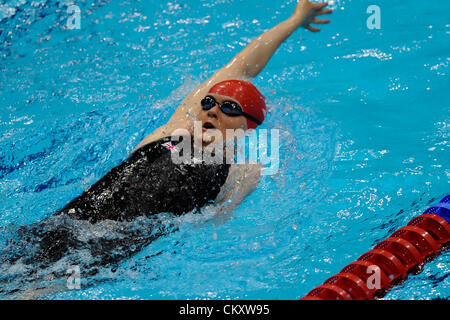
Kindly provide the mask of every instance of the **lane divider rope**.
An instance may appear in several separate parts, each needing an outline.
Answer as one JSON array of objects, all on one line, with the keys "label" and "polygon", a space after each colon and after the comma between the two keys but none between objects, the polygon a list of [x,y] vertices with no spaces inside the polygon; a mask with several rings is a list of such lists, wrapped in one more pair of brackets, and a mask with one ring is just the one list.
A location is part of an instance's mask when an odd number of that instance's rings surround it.
[{"label": "lane divider rope", "polygon": [[[417,273],[425,263],[430,261],[450,246],[450,195],[447,195],[438,203],[431,206],[420,215],[414,218],[405,226],[394,232],[391,236],[377,244],[373,249],[363,254],[355,261],[346,266],[337,274],[329,278],[321,285],[312,290],[300,300],[370,300],[382,297],[389,289],[405,280],[410,273]],[[371,276],[378,271],[378,285],[374,285]]]}]

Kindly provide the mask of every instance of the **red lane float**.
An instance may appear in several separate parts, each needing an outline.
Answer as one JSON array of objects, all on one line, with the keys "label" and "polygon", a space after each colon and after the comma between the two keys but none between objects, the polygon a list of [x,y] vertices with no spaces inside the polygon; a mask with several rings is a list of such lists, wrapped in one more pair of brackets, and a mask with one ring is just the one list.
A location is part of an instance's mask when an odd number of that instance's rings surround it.
[{"label": "red lane float", "polygon": [[[448,249],[450,242],[450,225],[449,220],[450,206],[450,194],[441,200],[441,202],[427,209],[425,213],[411,220],[406,226],[399,229],[386,239],[377,244],[373,249],[362,255],[354,262],[344,267],[341,272],[329,278],[321,285],[312,290],[300,300],[371,300],[382,296],[394,285],[406,279],[409,273],[417,271],[419,266],[426,262],[443,250]],[[373,273],[374,267],[378,271],[379,285],[374,287],[368,280]]]}]

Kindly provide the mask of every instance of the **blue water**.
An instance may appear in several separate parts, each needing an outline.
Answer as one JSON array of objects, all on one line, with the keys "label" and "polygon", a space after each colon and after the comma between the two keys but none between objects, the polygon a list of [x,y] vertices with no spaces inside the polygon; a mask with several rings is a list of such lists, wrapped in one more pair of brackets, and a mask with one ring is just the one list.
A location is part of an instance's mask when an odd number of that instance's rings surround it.
[{"label": "blue water", "polygon": [[[448,1],[330,1],[333,10],[332,23],[316,35],[299,29],[285,42],[254,83],[268,99],[269,114],[262,128],[277,128],[281,131],[280,169],[277,175],[263,177],[257,189],[235,210],[222,218],[214,218],[208,211],[202,215],[189,214],[174,221],[179,230],[159,239],[112,271],[106,268],[97,279],[82,279],[82,289],[45,293],[40,298],[58,299],[298,299],[351,262],[449,192],[450,164],[449,34]],[[125,158],[142,138],[167,121],[182,98],[226,63],[255,37],[291,14],[296,1],[227,0],[205,1],[75,1],[81,10],[81,30],[66,30],[68,1],[0,0],[0,226],[3,243],[17,226],[41,220],[63,206]],[[384,299],[450,299],[448,250],[386,295]],[[366,8],[375,3],[381,8],[381,30],[368,30]]]}]

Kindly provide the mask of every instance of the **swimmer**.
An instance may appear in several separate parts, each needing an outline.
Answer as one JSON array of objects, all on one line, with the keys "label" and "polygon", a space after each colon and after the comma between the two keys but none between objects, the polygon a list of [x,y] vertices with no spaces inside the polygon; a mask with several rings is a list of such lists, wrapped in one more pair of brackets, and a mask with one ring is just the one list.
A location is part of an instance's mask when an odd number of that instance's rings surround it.
[{"label": "swimmer", "polygon": [[[210,141],[211,131],[218,130],[224,138],[228,129],[254,129],[263,122],[266,114],[266,106],[264,97],[250,81],[260,73],[281,44],[300,26],[312,32],[317,32],[321,30],[311,24],[326,24],[331,22],[327,19],[322,19],[317,17],[330,14],[332,10],[326,8],[329,3],[312,3],[308,0],[300,0],[296,6],[292,16],[256,38],[227,64],[194,90],[183,100],[167,123],[148,136],[139,144],[135,150],[149,144],[165,138],[178,129],[185,129],[193,136],[193,121],[201,121],[203,134],[203,145],[207,145]],[[215,178],[217,186],[221,185],[220,202],[220,212],[229,212],[235,207],[250,193],[256,188],[261,170],[260,165],[231,165],[228,170],[223,171]],[[201,201],[201,206],[215,196],[216,191]],[[193,206],[186,206],[187,210],[191,210]],[[226,175],[225,184],[221,183]],[[208,176],[205,180],[210,181]]]},{"label": "swimmer", "polygon": [[[184,130],[194,136],[194,121],[201,121],[202,130],[201,147],[206,148],[212,141],[213,133],[219,131],[225,138],[227,129],[254,129],[263,122],[266,115],[266,105],[264,97],[250,81],[261,72],[277,49],[297,28],[302,27],[312,32],[321,31],[312,24],[327,24],[330,20],[318,18],[331,13],[331,9],[326,9],[328,3],[312,3],[307,0],[299,0],[292,16],[256,38],[227,64],[194,90],[184,99],[166,124],[156,130],[139,143],[130,156],[63,208],[43,221],[18,229],[19,239],[11,243],[13,250],[3,258],[12,264],[20,260],[23,264],[46,268],[64,258],[73,249],[88,249],[94,265],[109,265],[130,256],[164,232],[149,230],[152,234],[147,236],[143,230],[135,231],[119,239],[96,239],[85,240],[86,235],[80,235],[78,228],[82,225],[92,228],[103,221],[128,222],[139,217],[150,217],[166,212],[179,215],[213,204],[217,206],[219,212],[229,212],[256,188],[261,171],[258,165],[239,165],[220,163],[173,163],[171,153],[179,142],[171,137],[176,130]],[[31,252],[26,250],[32,243],[38,245]]]}]

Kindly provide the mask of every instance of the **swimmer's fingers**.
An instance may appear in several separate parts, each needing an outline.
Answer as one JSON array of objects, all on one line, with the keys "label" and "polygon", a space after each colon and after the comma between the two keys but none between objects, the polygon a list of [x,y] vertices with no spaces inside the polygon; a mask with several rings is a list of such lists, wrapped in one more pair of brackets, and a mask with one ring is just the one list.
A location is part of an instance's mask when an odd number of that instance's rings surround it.
[{"label": "swimmer's fingers", "polygon": [[308,30],[310,30],[312,32],[318,32],[321,30],[318,28],[316,28],[309,25],[308,24],[305,28]]},{"label": "swimmer's fingers", "polygon": [[325,2],[321,3],[311,3],[313,7],[317,10],[320,10],[327,6],[328,6],[328,2]]},{"label": "swimmer's fingers", "polygon": [[325,10],[320,10],[316,11],[316,16],[321,15],[327,14],[331,14],[332,13],[332,9],[327,9]]},{"label": "swimmer's fingers", "polygon": [[314,18],[312,21],[312,23],[319,24],[326,24],[330,23],[330,20],[326,19],[322,19]]},{"label": "swimmer's fingers", "polygon": [[332,13],[332,9],[327,9],[328,4],[327,2],[319,3],[314,3],[307,0],[300,0],[294,12],[294,18],[299,21],[299,25],[303,27],[312,32],[317,32],[321,31],[319,28],[311,26],[311,24],[328,24],[330,21],[327,19],[317,19],[318,16]]}]

